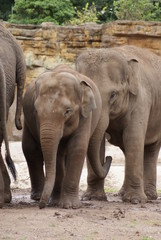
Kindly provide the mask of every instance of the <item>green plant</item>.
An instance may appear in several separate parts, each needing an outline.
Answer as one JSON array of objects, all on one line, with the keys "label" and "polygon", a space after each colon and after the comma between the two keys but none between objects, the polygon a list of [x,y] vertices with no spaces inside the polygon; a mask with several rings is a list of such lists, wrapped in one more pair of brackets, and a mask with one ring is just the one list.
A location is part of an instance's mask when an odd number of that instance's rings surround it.
[{"label": "green plant", "polygon": [[148,225],[153,226],[161,226],[161,221],[153,220],[149,220],[145,223]]},{"label": "green plant", "polygon": [[136,219],[134,219],[130,221],[130,226],[131,228],[135,228],[137,223]]},{"label": "green plant", "polygon": [[117,193],[118,191],[119,190],[111,187],[107,187],[109,188],[104,188],[105,193]]},{"label": "green plant", "polygon": [[74,7],[76,7],[77,10],[82,11],[82,9],[86,6],[87,2],[89,5],[89,9],[92,6],[93,2],[94,2],[96,9],[99,14],[98,16],[97,16],[101,23],[108,21],[115,20],[116,18],[113,11],[113,1],[115,0],[94,0],[96,1],[90,0],[71,0],[72,3]]},{"label": "green plant", "polygon": [[161,193],[161,189],[158,189],[157,192],[159,195]]},{"label": "green plant", "polygon": [[131,0],[117,0],[115,1],[114,2],[114,12],[118,19],[121,20],[138,20],[153,21],[151,20],[160,21],[161,19],[161,11],[160,0],[156,0],[153,4],[153,1],[149,0],[135,0],[137,1]]},{"label": "green plant", "polygon": [[87,236],[83,237],[83,240],[94,240],[94,237],[92,236]]},{"label": "green plant", "polygon": [[149,237],[144,237],[139,240],[155,240],[153,238]]},{"label": "green plant", "polygon": [[76,17],[72,19],[71,19],[69,23],[73,25],[82,24],[82,23],[91,22],[97,22],[97,23],[99,22],[98,17],[99,13],[97,12],[96,7],[94,3],[89,7],[89,6],[88,2],[83,9],[81,10],[83,11],[81,11],[76,8],[75,7],[76,13]]},{"label": "green plant", "polygon": [[54,0],[42,0],[44,1],[36,0],[15,0],[15,4],[13,10],[13,15],[10,16],[10,21],[16,23],[20,23],[29,24],[27,23],[34,24],[39,24],[43,22],[55,22],[53,23],[58,24],[62,25],[65,21],[69,21],[74,15],[75,12],[73,6],[70,1],[71,0],[58,0],[60,1]]},{"label": "green plant", "polygon": [[11,14],[13,3],[14,5],[14,0],[0,0],[0,19],[4,19],[2,20],[7,21],[10,14]]},{"label": "green plant", "polygon": [[50,227],[55,227],[57,226],[53,223],[51,223]]}]

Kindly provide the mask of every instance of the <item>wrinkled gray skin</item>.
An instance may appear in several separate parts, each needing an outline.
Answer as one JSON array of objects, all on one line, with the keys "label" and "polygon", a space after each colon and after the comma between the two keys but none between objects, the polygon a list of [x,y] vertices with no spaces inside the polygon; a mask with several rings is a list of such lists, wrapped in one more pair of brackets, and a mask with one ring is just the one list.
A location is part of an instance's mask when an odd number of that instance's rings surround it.
[{"label": "wrinkled gray skin", "polygon": [[[66,65],[60,65],[54,69],[41,74],[37,79],[30,84],[26,91],[23,102],[24,118],[24,127],[22,145],[24,154],[26,158],[30,175],[31,183],[31,198],[35,200],[40,200],[39,207],[44,208],[50,199],[50,204],[54,205],[58,205],[63,208],[76,208],[80,207],[80,203],[78,194],[80,177],[88,145],[89,140],[98,122],[101,112],[102,103],[98,89],[90,79],[78,73],[70,68]],[[110,157],[103,168],[100,162],[91,164],[94,170],[98,175],[103,177],[107,174],[110,162]],[[44,178],[43,161],[45,164],[45,176]]]},{"label": "wrinkled gray skin", "polygon": [[[0,129],[1,127],[0,134],[0,150],[2,145],[3,139],[6,147],[6,162],[15,180],[16,178],[16,172],[15,167],[10,155],[6,126],[6,122],[8,118],[9,107],[12,105],[14,98],[16,84],[17,86],[17,104],[15,118],[15,123],[18,130],[22,129],[21,122],[20,118],[21,114],[22,98],[25,79],[26,75],[25,76],[26,68],[25,60],[23,54],[23,53],[17,41],[11,34],[4,26],[0,24]],[[3,161],[1,153],[0,154],[0,207],[3,207],[4,202],[11,202],[10,179],[7,170]]]},{"label": "wrinkled gray skin", "polygon": [[[92,137],[89,157],[95,162],[94,158],[99,158],[101,162],[103,161],[104,149],[104,139],[105,133],[110,135],[110,143],[120,147],[125,156],[125,176],[123,185],[120,192],[124,201],[128,201],[134,203],[145,202],[149,199],[157,199],[156,182],[156,167],[158,155],[161,144],[161,58],[147,50],[131,46],[123,46],[106,49],[95,49],[85,51],[78,56],[76,63],[76,67],[79,72],[91,78],[98,87],[102,97],[102,108],[101,119]],[[97,178],[89,166],[88,179],[88,187],[83,199],[106,199],[104,191],[104,180]]]}]

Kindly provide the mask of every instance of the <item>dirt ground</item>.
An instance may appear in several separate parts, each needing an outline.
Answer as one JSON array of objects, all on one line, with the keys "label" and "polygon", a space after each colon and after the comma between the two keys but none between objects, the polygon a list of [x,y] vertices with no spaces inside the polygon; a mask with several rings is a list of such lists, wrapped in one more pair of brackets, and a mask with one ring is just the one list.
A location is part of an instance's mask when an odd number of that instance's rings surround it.
[{"label": "dirt ground", "polygon": [[[4,208],[0,210],[0,240],[35,240],[33,239],[46,240],[130,240],[161,240],[161,200],[160,196],[156,201],[151,201],[145,204],[132,205],[127,203],[123,203],[117,193],[123,181],[124,167],[123,155],[117,148],[109,146],[107,148],[108,154],[112,155],[114,159],[110,172],[106,179],[105,188],[108,200],[107,202],[93,201],[83,201],[81,209],[63,209],[47,207],[47,208],[40,210],[37,202],[30,200],[30,181],[25,160],[22,153],[20,142],[12,142],[10,145],[12,157],[14,158],[18,174],[18,181],[15,183],[12,182],[12,189],[13,199],[10,204],[5,204]],[[85,164],[82,174],[80,185],[80,198],[86,187],[86,177],[87,173]],[[160,164],[158,164],[158,176],[157,183],[158,189],[161,189]]]}]

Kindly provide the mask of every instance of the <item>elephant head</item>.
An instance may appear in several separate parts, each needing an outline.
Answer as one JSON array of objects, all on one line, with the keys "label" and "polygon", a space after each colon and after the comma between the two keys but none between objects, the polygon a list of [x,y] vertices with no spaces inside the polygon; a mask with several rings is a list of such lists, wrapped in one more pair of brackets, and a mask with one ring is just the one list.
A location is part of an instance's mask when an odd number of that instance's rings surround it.
[{"label": "elephant head", "polygon": [[34,103],[35,113],[34,113],[37,124],[36,125],[45,164],[45,170],[46,174],[44,186],[42,194],[40,201],[40,208],[45,207],[53,188],[55,182],[57,153],[60,142],[63,138],[70,138],[70,136],[74,135],[81,124],[81,120],[84,118],[89,118],[90,112],[96,108],[96,104],[94,95],[91,87],[89,83],[79,77],[80,74],[74,75],[72,70],[67,71],[61,67],[59,67],[52,71],[44,72],[46,73],[41,74],[35,83],[35,95],[36,95]]},{"label": "elephant head", "polygon": [[104,50],[91,50],[84,52],[77,57],[76,64],[76,69],[81,73],[87,76],[92,79],[99,89],[102,97],[103,107],[103,111],[105,112],[106,120],[103,121],[106,122],[106,128],[108,128],[109,120],[111,119],[115,119],[124,115],[129,107],[129,97],[136,96],[138,91],[138,87],[139,81],[138,82],[139,74],[139,67],[137,59],[131,59],[127,60],[126,56],[121,56],[120,54],[108,49],[108,51]]}]

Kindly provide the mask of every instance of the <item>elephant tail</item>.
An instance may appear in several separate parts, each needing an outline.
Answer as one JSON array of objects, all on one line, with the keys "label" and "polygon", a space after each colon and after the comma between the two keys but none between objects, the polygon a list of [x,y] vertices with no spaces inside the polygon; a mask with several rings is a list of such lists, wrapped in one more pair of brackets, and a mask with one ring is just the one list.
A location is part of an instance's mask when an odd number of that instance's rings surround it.
[{"label": "elephant tail", "polygon": [[1,138],[2,136],[5,143],[6,153],[5,159],[7,164],[7,165],[13,176],[14,180],[16,180],[16,169],[13,161],[11,157],[10,152],[8,140],[8,137],[6,125],[7,118],[6,105],[6,84],[5,73],[4,71],[2,62],[0,62],[0,119],[1,123],[0,130]]},{"label": "elephant tail", "polygon": [[8,167],[15,181],[16,181],[17,177],[16,170],[14,163],[10,155],[10,154],[9,152],[8,154],[6,149],[6,153],[5,159]]}]

